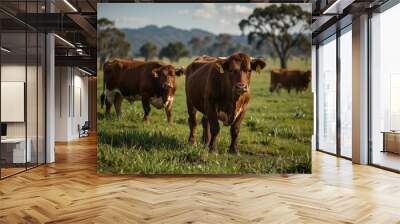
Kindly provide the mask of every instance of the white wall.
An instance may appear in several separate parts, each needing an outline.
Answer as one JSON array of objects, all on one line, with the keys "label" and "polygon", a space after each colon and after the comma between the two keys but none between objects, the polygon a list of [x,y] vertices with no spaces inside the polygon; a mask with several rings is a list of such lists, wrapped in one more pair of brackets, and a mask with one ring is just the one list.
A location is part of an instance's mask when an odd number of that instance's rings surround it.
[{"label": "white wall", "polygon": [[[56,67],[56,75],[55,108],[55,117],[56,123],[55,141],[70,141],[79,138],[78,125],[83,125],[85,121],[88,121],[88,78],[81,72],[78,69],[70,67]],[[80,114],[79,105],[81,105],[81,112]]]}]

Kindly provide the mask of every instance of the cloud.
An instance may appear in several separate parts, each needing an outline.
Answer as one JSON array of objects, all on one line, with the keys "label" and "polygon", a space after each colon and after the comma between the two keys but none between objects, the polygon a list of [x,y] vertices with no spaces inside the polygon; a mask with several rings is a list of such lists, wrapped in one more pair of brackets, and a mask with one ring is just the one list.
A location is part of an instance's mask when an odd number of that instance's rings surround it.
[{"label": "cloud", "polygon": [[148,22],[147,21],[145,18],[141,17],[123,16],[125,17],[120,17],[115,19],[115,23],[116,27],[122,28],[131,27],[139,27],[144,25]]},{"label": "cloud", "polygon": [[222,17],[219,21],[222,25],[227,25],[231,23],[227,20],[223,18]]},{"label": "cloud", "polygon": [[217,15],[218,10],[217,9],[216,5],[213,3],[202,3],[200,8],[195,10],[194,9],[193,15],[196,17],[208,19],[212,18]]},{"label": "cloud", "polygon": [[178,14],[181,15],[186,15],[190,14],[190,10],[186,9],[180,9],[182,10],[178,10]]},{"label": "cloud", "polygon": [[251,14],[253,11],[253,9],[249,7],[237,4],[233,5],[225,5],[223,8],[224,11],[229,13],[242,14]]}]

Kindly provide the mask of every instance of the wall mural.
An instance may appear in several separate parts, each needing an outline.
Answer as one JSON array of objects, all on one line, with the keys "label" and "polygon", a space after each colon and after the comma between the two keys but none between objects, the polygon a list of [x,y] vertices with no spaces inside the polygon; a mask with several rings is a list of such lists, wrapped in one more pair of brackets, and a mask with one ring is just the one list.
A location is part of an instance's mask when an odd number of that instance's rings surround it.
[{"label": "wall mural", "polygon": [[220,4],[211,3],[161,4],[120,3],[106,4],[98,4],[98,122],[98,172],[118,174],[250,174],[293,173],[311,173],[311,141],[313,129],[313,95],[311,89],[311,4],[228,3]]}]

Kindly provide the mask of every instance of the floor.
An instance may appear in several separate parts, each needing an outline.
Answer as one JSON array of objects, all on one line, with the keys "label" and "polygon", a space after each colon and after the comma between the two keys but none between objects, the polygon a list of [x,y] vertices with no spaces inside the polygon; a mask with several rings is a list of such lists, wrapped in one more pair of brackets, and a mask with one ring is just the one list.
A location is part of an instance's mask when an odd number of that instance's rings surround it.
[{"label": "floor", "polygon": [[383,152],[376,150],[373,155],[373,163],[379,165],[391,168],[391,169],[400,170],[400,155],[398,154],[393,153],[389,152]]},{"label": "floor", "polygon": [[26,169],[24,164],[17,167],[11,167],[1,168],[1,178],[4,178],[24,171],[27,169],[35,168],[36,164],[29,164],[28,162]]},{"label": "floor", "polygon": [[236,176],[214,177],[201,176],[179,177],[174,176],[152,177],[116,176],[98,175],[96,171],[96,137],[91,137],[68,144],[56,144],[56,163],[40,167],[0,181],[0,223],[178,223],[386,223],[400,223],[400,175],[369,166],[352,165],[349,161],[318,152],[313,152],[313,175],[278,175],[258,177],[254,176]]},{"label": "floor", "polygon": [[21,168],[1,168],[1,176],[2,178],[5,177],[15,174],[19,172],[21,172],[25,170],[25,167]]}]

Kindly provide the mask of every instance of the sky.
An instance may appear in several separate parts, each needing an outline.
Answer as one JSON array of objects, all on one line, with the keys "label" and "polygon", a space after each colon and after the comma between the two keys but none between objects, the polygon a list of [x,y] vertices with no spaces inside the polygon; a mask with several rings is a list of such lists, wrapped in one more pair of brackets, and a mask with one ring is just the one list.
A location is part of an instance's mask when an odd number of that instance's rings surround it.
[{"label": "sky", "polygon": [[[98,3],[98,18],[104,17],[114,21],[117,28],[138,28],[150,25],[155,25],[159,27],[167,26],[173,26],[179,28],[188,30],[193,28],[202,29],[217,34],[223,33],[239,35],[241,32],[238,25],[239,21],[248,17],[256,7],[264,7],[272,3],[172,3]],[[301,4],[303,8],[311,11],[311,4]]]}]

